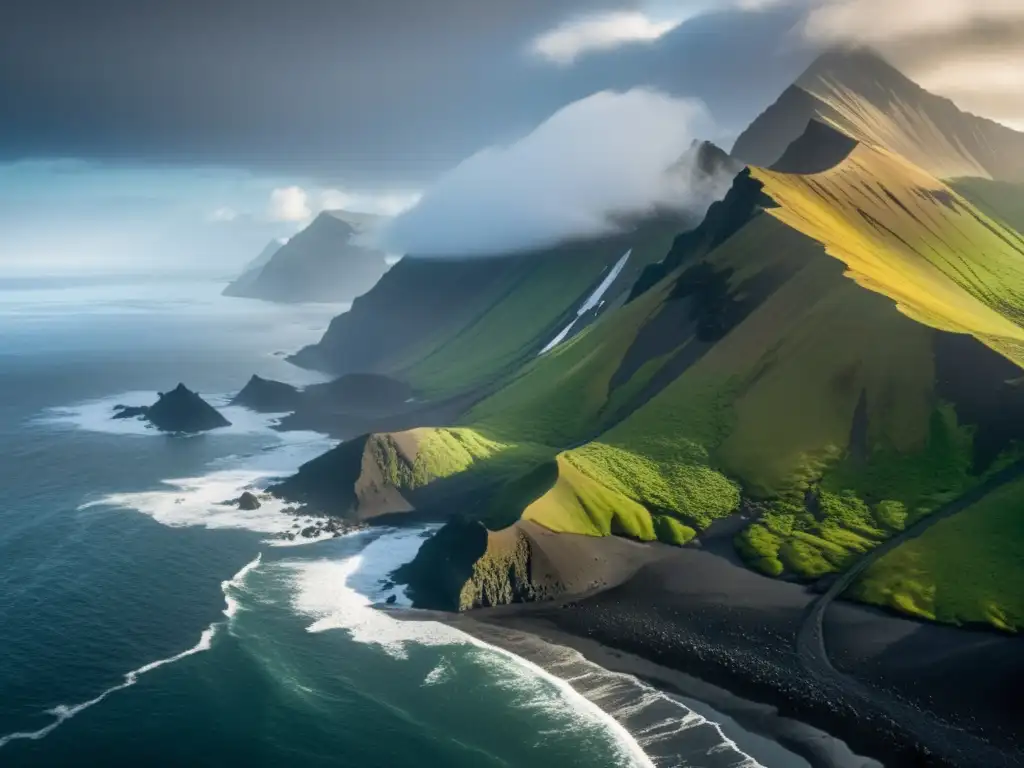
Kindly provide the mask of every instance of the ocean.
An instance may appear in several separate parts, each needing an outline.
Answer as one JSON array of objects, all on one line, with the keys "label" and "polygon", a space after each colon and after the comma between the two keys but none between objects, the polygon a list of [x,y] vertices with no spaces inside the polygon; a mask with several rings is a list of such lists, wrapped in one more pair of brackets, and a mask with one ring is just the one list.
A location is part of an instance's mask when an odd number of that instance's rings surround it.
[{"label": "ocean", "polygon": [[246,488],[261,488],[333,445],[323,434],[275,432],[272,417],[224,407],[233,427],[196,437],[171,437],[110,417],[114,404],[145,404],[180,381],[220,406],[254,374],[304,385],[319,379],[286,363],[283,355],[315,340],[343,307],[326,305],[284,307],[218,296],[223,284],[215,281],[109,279],[0,282],[0,699],[0,766],[404,766],[590,768],[684,764],[651,748],[663,733],[695,728],[704,745],[695,766],[757,766],[733,741],[742,739],[678,704],[645,734],[630,731],[590,700],[601,697],[602,671],[569,651],[555,649],[589,685],[575,687],[525,660],[439,624],[397,621],[371,606],[402,590],[386,583],[387,573],[413,557],[429,528],[379,529],[290,546],[278,536],[303,524],[270,503],[254,513],[220,506]]}]

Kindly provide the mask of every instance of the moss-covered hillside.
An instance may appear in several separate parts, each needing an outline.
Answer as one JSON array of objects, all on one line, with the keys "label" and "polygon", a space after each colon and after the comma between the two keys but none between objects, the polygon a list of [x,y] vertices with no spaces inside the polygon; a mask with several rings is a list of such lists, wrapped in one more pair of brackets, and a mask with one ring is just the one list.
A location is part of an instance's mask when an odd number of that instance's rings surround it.
[{"label": "moss-covered hillside", "polygon": [[[494,531],[531,524],[553,532],[688,544],[742,508],[746,522],[735,538],[736,551],[750,567],[772,577],[812,580],[836,571],[1024,458],[1024,236],[1013,227],[1014,208],[982,202],[990,183],[969,183],[965,195],[885,148],[858,144],[816,124],[789,151],[784,170],[745,169],[700,226],[668,240],[665,229],[643,240],[644,253],[606,311],[566,342],[537,354],[615,259],[619,243],[588,260],[583,248],[572,268],[539,263],[509,282],[471,322],[434,336],[427,352],[399,367],[421,393],[440,395],[489,381],[488,393],[448,426],[369,436],[307,465],[285,488],[293,498],[310,500],[310,488],[331,488],[321,498],[346,499],[342,514],[364,517],[413,509],[462,514]],[[1003,488],[894,550],[867,572],[852,593],[860,599],[939,620],[1020,627],[1020,605],[1013,593],[1024,529],[1014,524],[1015,486]],[[509,532],[476,564],[457,601],[460,605],[520,598],[536,586],[521,573],[514,587],[494,583],[494,573],[522,571],[531,556]],[[972,566],[951,554],[959,537],[971,539],[962,549]]]}]

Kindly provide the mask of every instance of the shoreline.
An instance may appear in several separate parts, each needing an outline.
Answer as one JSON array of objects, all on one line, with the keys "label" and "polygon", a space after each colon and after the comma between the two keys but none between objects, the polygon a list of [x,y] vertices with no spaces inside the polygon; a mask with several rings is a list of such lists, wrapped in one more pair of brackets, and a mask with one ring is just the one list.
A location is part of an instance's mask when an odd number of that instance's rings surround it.
[{"label": "shoreline", "polygon": [[[525,646],[520,636],[529,636],[553,647],[574,651],[587,661],[615,675],[628,677],[663,694],[702,718],[716,725],[724,737],[759,764],[773,768],[808,765],[812,768],[882,768],[882,763],[856,753],[843,741],[814,726],[781,714],[777,707],[744,698],[718,685],[707,682],[692,675],[607,646],[596,640],[563,631],[542,617],[513,613],[480,616],[411,610],[401,611],[403,619],[442,622],[487,643],[521,655]],[[642,734],[630,732],[638,741]]]},{"label": "shoreline", "polygon": [[[1020,759],[1019,685],[1024,666],[1017,639],[883,616],[844,601],[831,606],[824,618],[825,645],[835,672],[823,677],[801,654],[798,637],[817,596],[800,584],[769,579],[700,548],[669,549],[661,546],[532,531],[531,578],[541,584],[559,584],[565,591],[553,600],[477,608],[462,614],[413,610],[405,618],[446,622],[474,635],[522,632],[577,652],[603,668],[652,683],[662,691],[694,700],[736,721],[742,729],[768,738],[818,768],[858,768],[883,764],[967,768],[1017,764]],[[596,585],[592,577],[595,571],[605,575]],[[950,689],[949,680],[956,680],[956,695]]]}]

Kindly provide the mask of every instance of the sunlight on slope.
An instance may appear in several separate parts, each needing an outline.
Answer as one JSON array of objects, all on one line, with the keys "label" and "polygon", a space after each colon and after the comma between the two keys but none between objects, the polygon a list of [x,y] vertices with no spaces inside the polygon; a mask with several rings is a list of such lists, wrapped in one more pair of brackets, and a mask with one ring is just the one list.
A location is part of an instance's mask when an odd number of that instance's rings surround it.
[{"label": "sunlight on slope", "polygon": [[893,298],[905,314],[937,329],[971,334],[1018,364],[1024,366],[1024,237],[984,215],[948,187],[894,154],[861,145],[840,165],[823,173],[806,176],[789,175],[756,168],[751,171],[779,206],[767,212],[790,226],[825,244],[828,253],[846,263],[851,278],[866,288]]},{"label": "sunlight on slope", "polygon": [[953,517],[940,522],[919,537],[907,542],[872,565],[852,588],[851,595],[858,599],[929,619],[960,624],[987,623],[1004,630],[1024,629],[1024,593],[1019,587],[1020,574],[1024,568],[1024,550],[1020,546],[1020,533],[1024,511],[1024,480],[1018,480],[991,493],[976,504]]},{"label": "sunlight on slope", "polygon": [[1024,184],[997,181],[981,178],[963,178],[949,182],[951,186],[980,210],[991,218],[996,219],[1013,228],[1020,233],[1024,233]]},{"label": "sunlight on slope", "polygon": [[925,112],[891,94],[884,111],[854,90],[828,76],[817,76],[800,82],[801,87],[819,99],[834,111],[834,117],[826,110],[820,110],[819,118],[833,127],[871,146],[889,149],[919,166],[928,168],[939,178],[970,177],[990,178],[984,167],[965,147],[950,140],[944,131],[933,122]]}]

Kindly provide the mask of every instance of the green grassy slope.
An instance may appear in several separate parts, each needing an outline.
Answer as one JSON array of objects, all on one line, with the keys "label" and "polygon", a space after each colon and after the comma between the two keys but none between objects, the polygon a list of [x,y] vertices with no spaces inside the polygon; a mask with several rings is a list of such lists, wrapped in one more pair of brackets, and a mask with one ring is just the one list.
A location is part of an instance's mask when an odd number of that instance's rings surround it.
[{"label": "green grassy slope", "polygon": [[1018,480],[991,493],[972,507],[935,525],[918,538],[907,542],[875,563],[852,588],[851,594],[855,598],[924,618],[959,624],[989,624],[1005,630],[1024,630],[1024,592],[1019,588],[1024,570],[1024,548],[1020,545],[1024,526],[1024,480]]},{"label": "green grassy slope", "polygon": [[[580,305],[628,250],[632,254],[605,297],[605,309],[616,305],[645,266],[664,257],[676,233],[687,225],[688,217],[666,216],[650,219],[622,233],[520,254],[456,259],[402,259],[370,291],[354,301],[350,311],[335,318],[319,343],[305,348],[290,359],[297,364],[337,374],[353,372],[383,373],[413,385],[424,399],[445,397],[496,381],[531,359],[575,314]],[[588,316],[576,325],[579,330],[594,317]]]},{"label": "green grassy slope", "polygon": [[[739,537],[736,545],[751,564],[765,572],[812,578],[836,569],[978,481],[989,470],[973,465],[974,426],[962,422],[937,383],[936,329],[981,319],[1016,335],[1015,245],[1002,239],[999,227],[961,201],[953,208],[938,194],[903,202],[892,165],[882,177],[889,192],[865,193],[887,201],[889,210],[862,208],[893,227],[866,234],[849,224],[833,190],[817,181],[814,212],[806,200],[794,222],[821,236],[825,221],[851,230],[841,246],[862,255],[861,275],[825,255],[821,246],[789,224],[785,207],[753,219],[704,260],[718,274],[727,274],[734,303],[760,285],[757,307],[726,334],[701,350],[668,384],[632,409],[619,410],[611,405],[637,397],[674,356],[701,343],[692,324],[678,322],[671,342],[636,368],[632,377],[613,389],[611,382],[645,330],[670,313],[688,264],[550,357],[532,363],[515,381],[472,411],[467,419],[488,432],[556,447],[586,442],[561,454],[544,482],[531,485],[524,516],[557,530],[683,540],[738,507],[740,490],[761,501],[766,514]],[[920,277],[942,285],[955,302],[935,305],[948,315],[940,322],[922,324],[893,302],[890,293],[913,296]],[[969,267],[967,278],[936,256],[951,278],[917,250],[940,239]],[[966,246],[976,240],[998,257],[983,264]],[[853,166],[866,178],[879,169],[872,161],[854,157]],[[896,250],[886,262],[869,260],[867,248]],[[666,519],[686,529],[680,534],[668,531]],[[824,236],[831,253],[837,243]],[[899,219],[914,217],[907,228]]]},{"label": "green grassy slope", "polygon": [[541,348],[573,318],[583,302],[628,250],[630,254],[619,276],[603,296],[607,303],[615,306],[621,294],[627,292],[644,267],[665,257],[681,224],[675,219],[651,221],[633,232],[603,239],[560,246],[531,261],[530,267],[506,282],[501,295],[492,300],[486,309],[455,332],[448,328],[444,340],[399,374],[427,395],[440,396],[495,380],[530,362]]},{"label": "green grassy slope", "polygon": [[[375,440],[369,475],[401,491],[403,500],[460,498],[459,509],[496,529],[524,518],[555,531],[685,544],[745,502],[762,514],[735,539],[745,561],[766,574],[810,579],[833,572],[1024,453],[1024,417],[1015,427],[999,414],[1017,415],[1024,350],[1024,237],[935,179],[889,152],[860,145],[832,169],[804,176],[755,168],[737,178],[730,204],[719,208],[713,227],[677,240],[665,265],[645,271],[645,289],[608,311],[568,342],[539,357],[535,352],[621,252],[584,249],[509,278],[497,300],[406,368],[410,380],[429,393],[442,394],[486,380],[504,384],[451,427],[423,429]],[[877,577],[867,599],[911,610],[910,586]],[[953,614],[927,605],[917,612],[945,620]],[[669,252],[662,239],[640,261]],[[457,493],[469,487],[480,492],[465,506]],[[989,548],[981,527],[971,547]],[[1002,597],[999,616],[1013,613]],[[398,450],[414,442],[416,456]]]},{"label": "green grassy slope", "polygon": [[802,176],[755,169],[753,176],[764,183],[766,192],[781,205],[768,211],[786,224],[825,244],[829,254],[845,263],[853,280],[896,301],[901,311],[924,324],[941,330],[970,334],[1018,364],[1024,364],[1024,236],[985,215],[939,181],[892,153],[860,146],[841,164],[821,174]]},{"label": "green grassy slope", "polygon": [[991,180],[983,178],[962,178],[949,182],[951,187],[991,218],[1009,226],[1024,234],[1024,183],[1011,183]]},{"label": "green grassy slope", "polygon": [[565,253],[553,253],[509,282],[502,295],[478,317],[403,372],[403,377],[426,394],[444,394],[471,387],[523,362],[540,348],[585,296],[624,253],[621,241],[613,240],[586,248],[567,248]]}]

